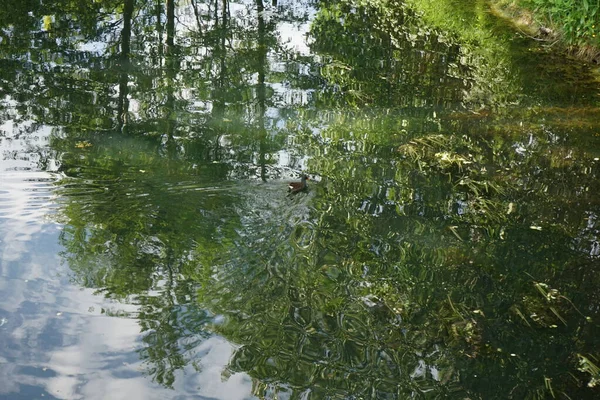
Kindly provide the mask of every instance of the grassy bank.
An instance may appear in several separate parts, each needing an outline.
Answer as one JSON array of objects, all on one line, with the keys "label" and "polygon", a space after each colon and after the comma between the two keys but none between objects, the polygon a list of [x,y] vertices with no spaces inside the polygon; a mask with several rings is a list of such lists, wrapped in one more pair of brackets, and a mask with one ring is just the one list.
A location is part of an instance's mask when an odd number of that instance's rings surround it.
[{"label": "grassy bank", "polygon": [[573,54],[587,61],[600,64],[600,0],[583,0],[576,2],[568,0],[490,0],[493,9],[497,14],[509,19],[520,29],[536,39],[546,41],[554,45],[565,47]]}]

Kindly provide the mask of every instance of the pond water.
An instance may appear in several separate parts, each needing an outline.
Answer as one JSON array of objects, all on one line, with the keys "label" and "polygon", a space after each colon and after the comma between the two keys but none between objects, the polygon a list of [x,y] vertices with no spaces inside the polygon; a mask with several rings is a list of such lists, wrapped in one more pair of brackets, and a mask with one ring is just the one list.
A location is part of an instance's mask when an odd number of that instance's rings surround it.
[{"label": "pond water", "polygon": [[[28,2],[6,0],[0,14],[0,399],[543,399],[600,399],[600,87],[598,70],[526,37],[493,15],[485,1],[332,1],[161,1]],[[304,174],[309,175],[308,190],[288,194],[287,184]]]}]

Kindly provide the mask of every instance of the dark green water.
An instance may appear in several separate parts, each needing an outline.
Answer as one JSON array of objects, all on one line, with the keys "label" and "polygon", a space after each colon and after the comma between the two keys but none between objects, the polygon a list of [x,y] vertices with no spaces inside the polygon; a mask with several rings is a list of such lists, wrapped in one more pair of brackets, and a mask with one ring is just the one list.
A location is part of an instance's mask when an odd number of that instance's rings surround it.
[{"label": "dark green water", "polygon": [[[324,1],[239,2],[98,0],[93,2],[4,0],[0,16],[0,399],[600,399],[600,87],[597,70],[516,33],[490,13],[484,1],[390,1],[382,8],[368,2]],[[289,196],[286,183],[308,173],[310,190]]]}]

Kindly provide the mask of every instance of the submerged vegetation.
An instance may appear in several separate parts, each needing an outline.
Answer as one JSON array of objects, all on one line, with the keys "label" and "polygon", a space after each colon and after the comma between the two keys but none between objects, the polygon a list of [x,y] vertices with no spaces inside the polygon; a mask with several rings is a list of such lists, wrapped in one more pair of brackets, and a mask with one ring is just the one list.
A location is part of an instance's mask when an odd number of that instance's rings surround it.
[{"label": "submerged vegetation", "polygon": [[[577,69],[517,37],[489,12],[487,1],[370,0],[306,1],[304,13],[284,2],[193,1],[157,3],[98,1],[94,9],[73,9],[67,0],[61,8],[74,14],[36,9],[16,32],[27,39],[29,30],[45,39],[30,49],[28,40],[2,40],[1,94],[25,103],[29,119],[54,128],[50,143],[60,166],[57,219],[64,225],[60,233],[61,259],[69,266],[74,284],[95,289],[116,303],[135,304],[137,311],[124,314],[138,321],[142,337],[137,350],[146,374],[157,383],[173,389],[188,364],[197,370],[212,368],[201,344],[217,334],[236,346],[222,379],[241,372],[251,377],[253,394],[259,398],[364,399],[448,398],[455,399],[591,399],[600,397],[600,271],[597,267],[600,255],[600,153],[598,89],[586,68]],[[300,171],[311,174],[310,190],[288,198],[284,181]],[[283,26],[306,26],[307,44],[301,51],[284,42]],[[50,14],[44,30],[65,24],[82,35],[61,29],[41,33],[34,17]],[[107,42],[90,55],[86,40]]]}]

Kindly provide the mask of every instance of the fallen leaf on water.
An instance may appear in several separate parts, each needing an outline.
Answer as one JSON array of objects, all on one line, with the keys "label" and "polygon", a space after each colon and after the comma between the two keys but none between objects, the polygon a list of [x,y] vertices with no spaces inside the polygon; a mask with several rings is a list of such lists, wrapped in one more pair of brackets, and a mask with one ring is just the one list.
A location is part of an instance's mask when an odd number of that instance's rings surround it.
[{"label": "fallen leaf on water", "polygon": [[81,142],[77,142],[75,145],[76,148],[84,148],[91,147],[92,145],[90,142],[86,141],[79,141]]}]

